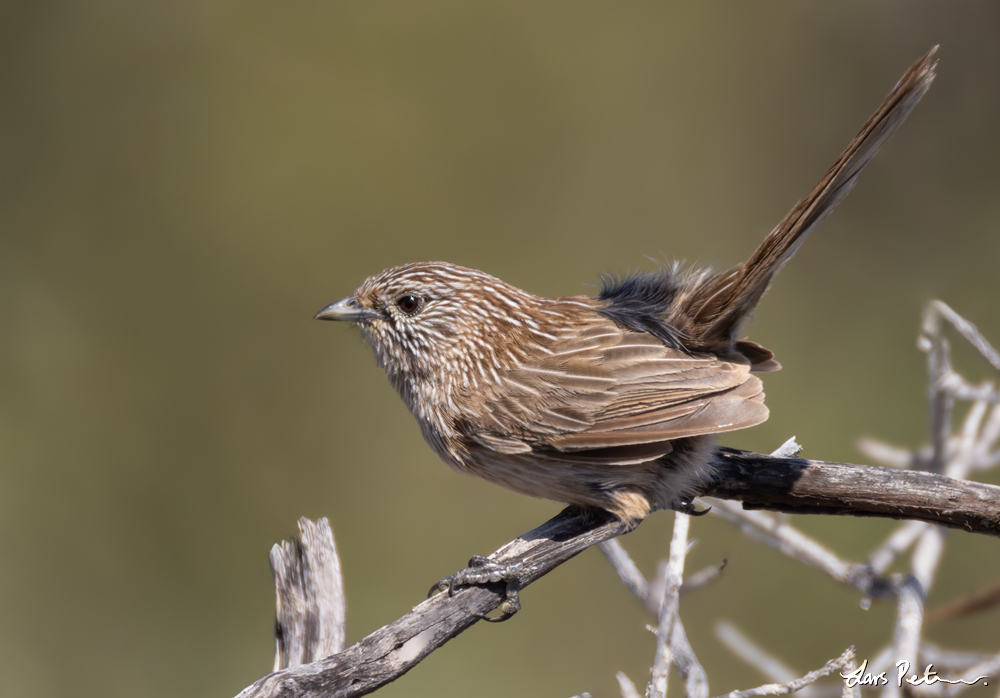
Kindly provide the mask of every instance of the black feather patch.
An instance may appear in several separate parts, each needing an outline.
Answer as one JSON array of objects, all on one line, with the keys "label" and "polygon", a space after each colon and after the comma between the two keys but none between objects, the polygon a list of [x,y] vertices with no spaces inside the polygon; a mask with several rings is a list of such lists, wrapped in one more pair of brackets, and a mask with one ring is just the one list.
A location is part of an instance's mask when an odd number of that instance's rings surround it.
[{"label": "black feather patch", "polygon": [[621,280],[606,277],[598,298],[611,304],[598,312],[622,327],[635,331],[649,333],[671,348],[687,351],[681,341],[680,333],[664,319],[664,314],[678,292],[680,285],[676,279],[676,274],[666,269],[659,271],[631,276]]}]

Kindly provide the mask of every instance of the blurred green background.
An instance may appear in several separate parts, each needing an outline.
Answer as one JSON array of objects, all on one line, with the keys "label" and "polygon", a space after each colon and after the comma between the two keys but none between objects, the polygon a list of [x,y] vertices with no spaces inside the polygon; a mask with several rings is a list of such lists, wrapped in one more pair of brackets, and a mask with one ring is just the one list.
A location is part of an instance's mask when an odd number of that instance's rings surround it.
[{"label": "blurred green background", "polygon": [[[777,353],[786,370],[766,377],[771,421],[725,438],[728,445],[767,451],[796,434],[809,457],[859,462],[855,440],[865,434],[912,446],[926,439],[925,368],[915,341],[921,307],[939,296],[1000,343],[1000,170],[1000,6],[995,2],[548,2],[345,0],[300,3],[68,1],[0,4],[0,314],[0,667],[6,696],[230,696],[270,670],[273,597],[266,555],[272,543],[293,533],[298,515],[331,518],[346,574],[349,643],[410,610],[433,581],[546,519],[560,508],[459,476],[437,461],[355,332],[309,318],[383,267],[439,258],[479,268],[540,295],[591,293],[601,273],[653,268],[652,257],[726,266],[741,260],[821,175],[910,63],[935,43],[942,44],[938,82],[847,199],[776,281],[749,333]],[[644,684],[655,644],[639,606],[592,549],[524,592],[525,611],[504,626],[476,626],[380,694],[390,696],[616,695],[615,670]],[[681,613],[716,694],[762,681],[719,646],[711,626],[724,617],[804,672],[854,644],[868,658],[890,637],[894,608],[888,603],[861,612],[856,593],[752,543],[710,517],[695,521],[691,572],[729,557],[723,580],[683,601]],[[952,532],[931,605],[994,581],[1000,573],[996,540]],[[858,560],[895,525],[888,521],[810,518],[796,521],[850,559]],[[930,627],[928,636],[954,646],[998,650],[997,612]],[[623,541],[649,575],[666,550],[672,516],[660,513]],[[987,375],[967,350],[955,351],[974,379]]]}]

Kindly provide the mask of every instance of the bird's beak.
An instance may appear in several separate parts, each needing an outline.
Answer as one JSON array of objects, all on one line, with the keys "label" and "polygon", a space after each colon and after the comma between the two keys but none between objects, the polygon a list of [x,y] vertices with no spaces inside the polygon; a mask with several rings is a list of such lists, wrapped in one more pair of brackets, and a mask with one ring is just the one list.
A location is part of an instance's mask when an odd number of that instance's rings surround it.
[{"label": "bird's beak", "polygon": [[358,321],[367,317],[371,313],[363,308],[355,296],[349,297],[327,306],[314,315],[314,319],[341,321]]}]

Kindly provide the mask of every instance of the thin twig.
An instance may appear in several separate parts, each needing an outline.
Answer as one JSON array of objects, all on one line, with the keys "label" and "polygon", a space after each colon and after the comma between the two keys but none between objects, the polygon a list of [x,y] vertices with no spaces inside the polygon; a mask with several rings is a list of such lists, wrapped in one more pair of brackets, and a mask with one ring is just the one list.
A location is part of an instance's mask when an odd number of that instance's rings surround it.
[{"label": "thin twig", "polygon": [[651,679],[647,687],[646,694],[648,698],[665,698],[667,691],[667,683],[669,668],[673,661],[674,655],[671,640],[672,631],[678,611],[679,590],[682,580],[688,544],[688,535],[690,524],[690,516],[681,512],[676,512],[670,549],[669,560],[664,577],[664,588],[663,599],[660,605],[659,622],[656,632],[657,640],[656,654]]},{"label": "thin twig", "polygon": [[1000,451],[991,453],[991,449],[1000,439],[1000,403],[992,406],[989,414],[980,432],[974,463],[975,470],[983,470],[996,466],[1000,461]]},{"label": "thin twig", "polygon": [[[659,617],[664,595],[665,582],[651,585],[642,574],[618,540],[614,539],[598,545],[627,588],[641,600],[649,612]],[[688,698],[708,698],[708,684],[707,675],[693,651],[679,616],[675,615],[669,635],[674,662],[685,681],[685,692]],[[721,565],[709,567],[681,584],[677,592],[679,596],[690,590],[706,585],[718,577],[725,565],[725,560]],[[669,561],[660,576],[665,578],[669,576]],[[619,683],[625,678],[623,674],[619,674]],[[656,588],[661,588],[660,594],[655,594]],[[650,629],[657,634],[657,628]]]},{"label": "thin twig", "polygon": [[[642,573],[618,539],[611,539],[597,545],[628,590],[639,599],[650,613],[658,617],[663,594],[661,586],[657,583],[651,584]],[[682,583],[679,591],[680,597],[710,584],[720,577],[728,562],[724,559],[721,564],[709,566],[692,575]]]},{"label": "thin twig", "polygon": [[1000,671],[1000,653],[989,659],[973,666],[966,670],[959,678],[962,680],[963,684],[951,684],[945,687],[942,692],[944,696],[951,696],[963,692],[967,686],[977,683],[982,679],[996,676]]},{"label": "thin twig", "polygon": [[856,442],[856,446],[861,453],[877,464],[898,469],[923,468],[924,461],[919,460],[920,456],[907,448],[888,444],[880,440],[869,437],[862,437]]},{"label": "thin twig", "polygon": [[969,401],[982,401],[990,403],[997,403],[1000,399],[1000,394],[992,382],[985,381],[977,385],[967,381],[958,373],[951,371],[941,378],[940,383],[941,387],[950,392],[954,398]]},{"label": "thin twig", "polygon": [[946,604],[937,607],[926,614],[926,620],[936,622],[969,615],[996,605],[1000,603],[1000,581],[984,589],[980,589]]},{"label": "thin twig", "polygon": [[904,552],[913,544],[929,524],[919,521],[907,521],[898,526],[882,545],[875,549],[868,557],[868,565],[875,574],[881,575],[891,566],[898,556]]},{"label": "thin twig", "polygon": [[650,585],[648,581],[638,568],[618,539],[612,539],[598,544],[600,550],[627,588],[648,607],[650,598]]},{"label": "thin twig", "polygon": [[877,675],[883,672],[888,673],[894,662],[894,648],[891,643],[883,648],[868,664],[866,670],[873,675]]},{"label": "thin twig", "polygon": [[968,670],[979,664],[995,660],[997,655],[982,652],[950,650],[925,641],[920,648],[920,667],[932,663],[937,668],[942,668],[952,671],[959,671]]},{"label": "thin twig", "polygon": [[922,328],[922,335],[918,342],[918,347],[927,354],[928,369],[930,376],[929,398],[931,407],[931,434],[932,456],[929,469],[938,473],[943,472],[947,454],[948,439],[951,429],[951,413],[954,401],[952,394],[944,385],[945,377],[951,373],[950,347],[947,339],[943,336],[942,317],[935,304],[931,302],[925,310]]},{"label": "thin twig", "polygon": [[711,565],[694,574],[690,575],[683,583],[679,591],[682,597],[688,593],[704,587],[712,583],[721,577],[723,571],[729,562],[725,558],[722,562],[716,565]]},{"label": "thin twig", "polygon": [[[861,698],[860,682],[850,682],[845,680],[841,692],[841,698]],[[857,670],[857,664],[854,658],[845,663],[844,669],[841,673],[842,677],[852,674]]]},{"label": "thin twig", "polygon": [[967,321],[942,301],[934,300],[929,303],[925,312],[924,323],[924,333],[928,333],[928,326],[931,333],[940,326],[940,320],[948,321],[997,371],[1000,371],[1000,355],[982,335],[972,322]]},{"label": "thin twig", "polygon": [[[944,532],[939,527],[928,527],[923,533],[917,543],[912,559],[912,573],[908,575],[899,589],[898,613],[893,642],[894,657],[899,661],[907,661],[912,666],[917,666],[923,622],[924,602],[942,553]],[[898,682],[889,682],[883,692],[884,698],[894,698],[902,693]]]},{"label": "thin twig", "polygon": [[680,674],[685,680],[685,693],[687,698],[708,698],[709,690],[707,674],[695,655],[687,637],[679,615],[675,617],[671,633],[671,644],[673,651],[675,664]]},{"label": "thin twig", "polygon": [[846,650],[837,658],[829,660],[821,669],[813,671],[798,679],[784,683],[776,683],[764,685],[756,688],[742,691],[734,691],[716,698],[752,698],[756,696],[777,695],[795,692],[825,676],[842,669],[854,659],[855,653],[853,645]]},{"label": "thin twig", "polygon": [[770,455],[776,458],[797,458],[801,453],[804,447],[796,441],[796,437],[791,437],[774,451]]},{"label": "thin twig", "polygon": [[958,479],[966,479],[973,468],[979,446],[979,436],[981,432],[982,424],[989,407],[987,402],[978,400],[971,405],[965,417],[961,430],[951,441],[951,447],[948,460],[945,467],[944,474],[950,477]]},{"label": "thin twig", "polygon": [[869,566],[845,562],[818,542],[788,524],[783,524],[763,512],[742,510],[734,502],[714,502],[712,512],[718,516],[739,526],[747,536],[776,549],[790,557],[824,572],[837,581],[849,585],[867,595],[880,596],[893,593],[890,582],[879,578]]},{"label": "thin twig", "polygon": [[716,637],[729,651],[748,665],[753,667],[762,674],[764,678],[776,683],[786,683],[795,680],[796,673],[779,659],[762,648],[743,633],[733,624],[725,620],[716,622],[714,630]]},{"label": "thin twig", "polygon": [[937,682],[930,686],[922,685],[911,688],[919,695],[932,695],[936,698],[950,698],[960,694],[977,685],[982,686],[989,685],[989,681],[1000,672],[1000,653],[968,668],[956,679],[949,679],[954,682]]},{"label": "thin twig", "polygon": [[616,673],[616,678],[618,682],[620,691],[622,698],[641,698],[641,697],[634,683],[622,672],[620,671]]}]

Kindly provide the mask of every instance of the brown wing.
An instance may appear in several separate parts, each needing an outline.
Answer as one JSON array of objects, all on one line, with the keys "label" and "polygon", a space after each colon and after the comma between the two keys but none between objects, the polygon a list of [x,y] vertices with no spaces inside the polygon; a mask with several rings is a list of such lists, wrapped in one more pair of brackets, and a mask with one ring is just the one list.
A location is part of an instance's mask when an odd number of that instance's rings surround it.
[{"label": "brown wing", "polygon": [[490,428],[468,435],[480,444],[503,453],[549,452],[565,460],[619,464],[646,462],[671,452],[674,439],[734,430],[758,424],[768,417],[760,381],[750,374],[750,362],[726,361],[710,354],[690,355],[666,347],[652,335],[620,329],[612,322],[599,317],[572,338],[560,340],[551,354],[503,373],[492,394],[478,400],[481,410],[477,424],[489,424]]}]

